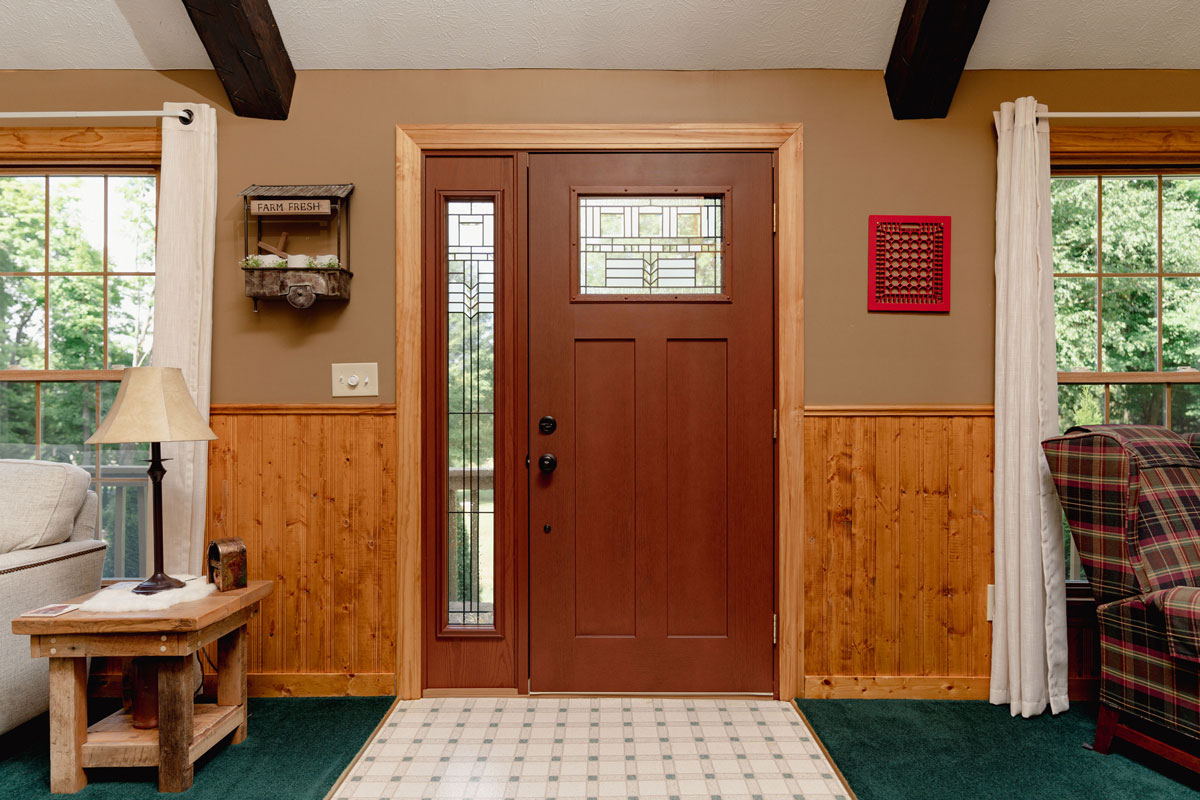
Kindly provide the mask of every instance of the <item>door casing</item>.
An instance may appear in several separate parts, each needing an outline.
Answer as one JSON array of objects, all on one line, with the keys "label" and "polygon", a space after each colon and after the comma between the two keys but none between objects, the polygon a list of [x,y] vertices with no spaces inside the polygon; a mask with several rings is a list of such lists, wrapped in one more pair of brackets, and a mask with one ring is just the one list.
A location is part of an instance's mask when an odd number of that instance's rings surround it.
[{"label": "door casing", "polygon": [[[785,699],[801,694],[804,674],[803,519],[803,367],[803,170],[802,125],[795,123],[760,124],[560,125],[397,125],[396,132],[396,371],[397,463],[420,465],[422,434],[422,278],[423,274],[422,165],[424,151],[479,150],[531,151],[708,150],[768,149],[776,151],[776,406],[778,418],[776,460],[776,530],[777,696]],[[399,698],[412,699],[422,697],[422,471],[419,467],[397,471],[397,551],[398,589],[396,685]],[[518,652],[527,652],[527,620],[517,640]],[[518,572],[517,582],[528,581],[528,574]]]}]

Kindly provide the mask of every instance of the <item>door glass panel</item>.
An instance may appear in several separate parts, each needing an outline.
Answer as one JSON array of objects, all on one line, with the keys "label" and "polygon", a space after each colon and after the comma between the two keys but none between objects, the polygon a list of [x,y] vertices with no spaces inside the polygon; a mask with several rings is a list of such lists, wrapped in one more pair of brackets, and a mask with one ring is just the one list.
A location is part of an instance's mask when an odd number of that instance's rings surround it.
[{"label": "door glass panel", "polygon": [[446,206],[447,238],[447,483],[446,576],[448,625],[494,627],[494,419],[495,317],[494,313],[495,251],[494,244],[495,212],[493,200],[449,201]]},{"label": "door glass panel", "polygon": [[719,295],[724,293],[722,197],[596,197],[579,197],[579,295]]}]

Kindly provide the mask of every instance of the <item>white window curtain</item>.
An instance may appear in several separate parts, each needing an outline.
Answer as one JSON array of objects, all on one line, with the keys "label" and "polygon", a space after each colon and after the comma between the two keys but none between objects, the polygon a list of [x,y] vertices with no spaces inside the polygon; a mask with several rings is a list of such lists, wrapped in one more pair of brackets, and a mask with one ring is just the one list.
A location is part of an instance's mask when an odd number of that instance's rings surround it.
[{"label": "white window curtain", "polygon": [[[153,364],[180,368],[202,415],[209,419],[213,284],[217,195],[217,141],[215,109],[205,104],[164,103],[166,111],[192,111],[192,123],[184,125],[177,116],[163,119],[158,216]],[[170,574],[200,574],[205,530],[208,442],[169,442],[162,445],[164,458],[169,458],[163,489],[165,567]]]},{"label": "white window curtain", "polygon": [[1053,714],[1068,709],[1065,579],[1065,563],[1059,504],[1040,441],[1057,433],[1058,420],[1051,225],[1049,123],[1037,120],[1037,112],[1047,110],[1030,97],[1003,104],[995,119],[998,141],[996,221],[995,461],[994,491],[995,555],[995,604],[990,699],[993,704],[1008,704],[1012,715],[1036,716],[1049,706]]}]

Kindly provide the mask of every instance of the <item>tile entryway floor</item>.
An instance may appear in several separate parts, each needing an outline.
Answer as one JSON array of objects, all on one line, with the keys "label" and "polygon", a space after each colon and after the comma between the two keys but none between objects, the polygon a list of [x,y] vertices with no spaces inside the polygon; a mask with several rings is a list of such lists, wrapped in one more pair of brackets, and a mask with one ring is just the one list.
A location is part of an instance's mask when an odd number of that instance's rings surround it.
[{"label": "tile entryway floor", "polygon": [[789,703],[765,700],[623,698],[508,698],[500,699],[429,699],[400,703],[333,794],[332,798],[490,798],[520,800],[527,798],[729,800],[733,798],[847,800],[851,797],[801,717]]}]

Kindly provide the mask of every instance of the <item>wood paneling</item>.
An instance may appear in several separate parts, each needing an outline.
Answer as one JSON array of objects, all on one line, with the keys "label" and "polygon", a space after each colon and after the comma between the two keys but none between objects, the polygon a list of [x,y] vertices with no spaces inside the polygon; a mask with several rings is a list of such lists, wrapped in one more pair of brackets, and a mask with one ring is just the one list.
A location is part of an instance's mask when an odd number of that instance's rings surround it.
[{"label": "wood paneling", "polygon": [[[805,697],[949,699],[988,699],[992,624],[987,621],[987,587],[993,575],[993,420],[990,406],[887,406],[806,407],[805,412],[805,639],[806,674],[802,684]],[[1095,700],[1098,690],[1098,637],[1094,604],[1085,583],[1068,586],[1069,695],[1075,700]]]},{"label": "wood paneling", "polygon": [[887,415],[867,410],[853,416],[806,415],[804,428],[805,462],[805,695],[835,697],[985,697],[990,668],[991,627],[986,618],[986,595],[992,572],[992,418],[987,416],[916,413],[900,408]]},{"label": "wood paneling", "polygon": [[210,424],[218,438],[211,444],[209,464],[208,538],[241,537],[247,544],[250,579],[264,578],[276,581],[276,588],[249,627],[248,660],[251,693],[275,695],[321,693],[393,693],[396,661],[396,443],[394,410],[390,405],[349,406],[213,407]]}]

